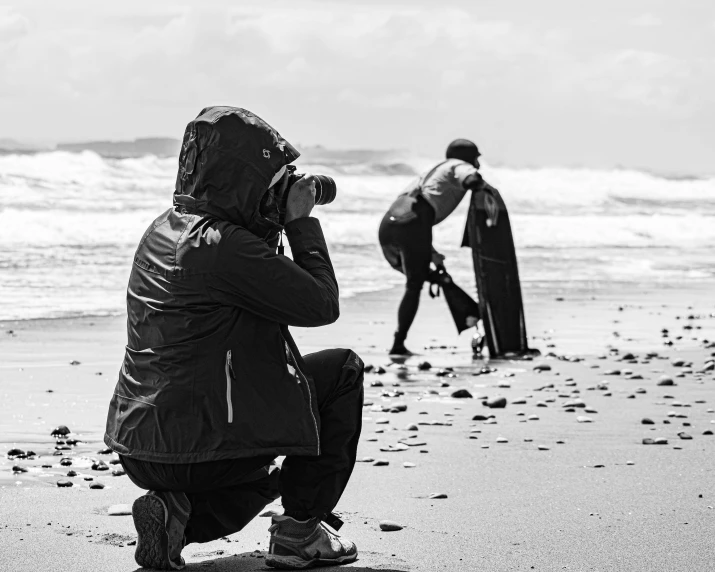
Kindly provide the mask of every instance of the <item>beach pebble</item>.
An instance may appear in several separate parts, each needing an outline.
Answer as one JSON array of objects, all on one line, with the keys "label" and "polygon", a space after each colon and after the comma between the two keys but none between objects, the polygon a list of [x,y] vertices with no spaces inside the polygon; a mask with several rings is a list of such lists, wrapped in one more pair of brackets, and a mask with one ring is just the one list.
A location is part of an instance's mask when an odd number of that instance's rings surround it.
[{"label": "beach pebble", "polygon": [[77,360],[73,360],[69,362],[70,365],[75,366],[80,365],[81,363],[81,362]]},{"label": "beach pebble", "polygon": [[675,385],[673,380],[671,377],[663,375],[659,379],[657,383],[658,386],[671,386]]},{"label": "beach pebble", "polygon": [[67,458],[63,458],[62,460],[61,458],[60,465],[63,466],[71,466],[73,462],[72,461],[71,459]]},{"label": "beach pebble", "polygon": [[508,440],[506,438],[502,437],[498,437],[496,440],[497,443],[508,443]]},{"label": "beach pebble", "polygon": [[372,463],[376,460],[372,457],[366,456],[360,459],[357,459],[357,463],[358,462]]},{"label": "beach pebble", "polygon": [[653,419],[648,418],[644,418],[641,420],[641,424],[648,425],[652,425],[656,423],[652,420]]},{"label": "beach pebble", "polygon": [[546,451],[550,450],[550,448],[546,446],[540,445],[536,448],[541,451]]},{"label": "beach pebble", "polygon": [[539,372],[545,371],[549,371],[552,369],[550,365],[546,364],[539,364],[535,366],[534,365],[533,370]]},{"label": "beach pebble", "polygon": [[113,505],[108,508],[108,516],[127,516],[132,514],[131,506],[127,504],[116,504],[118,505]]},{"label": "beach pebble", "polygon": [[426,361],[425,361],[418,364],[418,369],[424,371],[431,369],[432,366],[430,362]]},{"label": "beach pebble", "polygon": [[379,522],[379,526],[380,530],[385,531],[398,531],[403,529],[403,526],[393,521],[389,520],[383,520]]},{"label": "beach pebble", "polygon": [[556,444],[565,444],[565,440],[558,440],[557,439]]},{"label": "beach pebble", "polygon": [[374,371],[376,374],[381,375],[386,373],[385,367],[379,366]]},{"label": "beach pebble", "polygon": [[406,468],[412,468],[416,467],[416,464],[411,462],[406,462],[408,461],[404,462],[403,463],[403,467]]},{"label": "beach pebble", "polygon": [[69,477],[75,477],[77,476],[77,472],[73,470],[71,470],[67,472],[66,476]]},{"label": "beach pebble", "polygon": [[471,393],[467,390],[465,389],[459,389],[457,390],[452,392],[451,395],[452,398],[471,398],[473,397]]},{"label": "beach pebble", "polygon": [[693,437],[689,434],[685,432],[679,432],[677,436],[681,438],[679,439],[687,440],[691,440],[692,438]]},{"label": "beach pebble", "polygon": [[537,408],[538,407],[548,407],[548,404],[543,401],[540,401],[536,403]]},{"label": "beach pebble", "polygon": [[472,418],[473,421],[486,421],[492,417],[494,416],[487,416],[479,414],[475,415]]},{"label": "beach pebble", "polygon": [[401,443],[396,444],[398,445],[392,445],[390,444],[380,447],[380,451],[387,452],[396,452],[408,450],[410,448],[406,445]]},{"label": "beach pebble", "polygon": [[100,490],[105,488],[104,484],[98,481],[94,481],[89,484],[89,488],[93,490]]},{"label": "beach pebble", "polygon": [[419,429],[418,425],[414,424],[410,424],[406,426],[405,430],[408,431],[418,431]]},{"label": "beach pebble", "polygon": [[374,422],[377,424],[388,424],[390,423],[389,419],[385,418],[379,418]]},{"label": "beach pebble", "polygon": [[617,369],[613,369],[615,370],[607,370],[603,372],[604,375],[615,376],[621,375],[621,371]]},{"label": "beach pebble", "polygon": [[64,425],[61,425],[52,430],[51,435],[52,437],[65,436],[69,434],[71,432],[68,427]]},{"label": "beach pebble", "polygon": [[448,497],[448,495],[444,493],[431,493],[428,498],[431,499],[447,499]]},{"label": "beach pebble", "polygon": [[387,466],[389,465],[389,461],[384,459],[377,459],[373,462],[373,466]]},{"label": "beach pebble", "polygon": [[384,385],[381,381],[377,380],[376,381],[372,381],[370,384],[371,387],[383,387]]},{"label": "beach pebble", "polygon": [[109,470],[109,467],[104,461],[100,460],[100,461],[93,463],[91,467],[93,471],[94,470],[99,471],[104,471]]},{"label": "beach pebble", "polygon": [[582,423],[589,423],[593,422],[592,418],[585,416],[577,416],[577,422]]},{"label": "beach pebble", "polygon": [[507,399],[504,397],[497,397],[490,399],[486,400],[483,404],[490,408],[505,408],[507,404]]},{"label": "beach pebble", "polygon": [[651,445],[655,443],[654,439],[650,438],[643,438],[642,440],[642,444],[647,445]]},{"label": "beach pebble", "polygon": [[112,470],[112,475],[116,477],[118,477],[126,475],[126,472],[122,469],[124,468],[116,468]]},{"label": "beach pebble", "polygon": [[528,418],[529,421],[534,421],[539,420],[539,417],[537,415],[533,414],[531,415],[529,415]]},{"label": "beach pebble", "polygon": [[24,458],[27,456],[25,451],[17,448],[11,448],[7,453],[7,457],[11,459],[14,458]]},{"label": "beach pebble", "polygon": [[522,398],[518,398],[510,402],[514,405],[524,405],[527,403],[526,399]]},{"label": "beach pebble", "polygon": [[584,411],[587,413],[592,414],[596,414],[599,412],[595,409],[591,408],[587,408]]},{"label": "beach pebble", "polygon": [[23,467],[18,465],[14,465],[12,468],[12,472],[15,473],[25,473],[29,471],[27,469]]},{"label": "beach pebble", "polygon": [[713,431],[711,430],[705,430],[702,435],[711,436],[713,435]]},{"label": "beach pebble", "polygon": [[56,482],[57,487],[72,487],[73,485],[72,481],[70,481],[66,479],[61,479]]},{"label": "beach pebble", "polygon": [[659,445],[666,445],[668,444],[668,440],[664,438],[657,438],[654,440],[654,444]]},{"label": "beach pebble", "polygon": [[98,451],[97,454],[104,455],[112,454],[113,450],[110,448],[105,448]]},{"label": "beach pebble", "polygon": [[579,399],[574,399],[576,400],[571,400],[564,402],[562,406],[564,407],[575,408],[584,408],[587,406],[586,405],[583,401]]}]

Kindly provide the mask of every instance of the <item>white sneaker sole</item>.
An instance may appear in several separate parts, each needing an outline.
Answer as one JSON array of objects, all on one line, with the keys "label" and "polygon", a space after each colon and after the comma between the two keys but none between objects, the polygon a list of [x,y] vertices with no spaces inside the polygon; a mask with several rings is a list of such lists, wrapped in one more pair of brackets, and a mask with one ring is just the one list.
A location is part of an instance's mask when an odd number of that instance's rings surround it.
[{"label": "white sneaker sole", "polygon": [[353,562],[357,559],[357,553],[353,554],[347,555],[332,559],[317,559],[305,560],[298,556],[281,556],[269,554],[266,557],[266,565],[275,568],[289,570],[293,570],[306,569],[321,566],[332,566],[345,564]]}]

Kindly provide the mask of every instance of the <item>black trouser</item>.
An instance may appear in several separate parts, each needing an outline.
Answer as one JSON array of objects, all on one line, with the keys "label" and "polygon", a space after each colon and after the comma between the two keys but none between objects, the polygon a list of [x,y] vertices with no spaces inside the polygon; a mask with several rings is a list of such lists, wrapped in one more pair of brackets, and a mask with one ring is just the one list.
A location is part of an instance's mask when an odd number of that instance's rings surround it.
[{"label": "black trouser", "polygon": [[392,267],[406,275],[406,289],[398,310],[398,326],[395,336],[396,343],[403,343],[418,310],[420,295],[423,284],[428,278],[432,256],[432,229],[435,215],[434,210],[424,198],[419,197],[412,210],[418,215],[416,219],[407,223],[396,223],[390,220],[389,215],[383,217],[379,230],[379,240],[385,257]]},{"label": "black trouser", "polygon": [[187,464],[169,464],[141,461],[122,456],[121,460],[127,474],[138,487],[148,490],[185,492],[191,504],[191,515],[185,531],[187,543],[209,541],[238,532],[269,503],[281,496],[286,514],[303,514],[311,516],[323,516],[333,510],[346,487],[354,466],[361,427],[363,395],[363,374],[344,367],[351,354],[350,350],[334,349],[310,354],[304,357],[307,370],[314,379],[321,423],[320,434],[321,456],[287,456],[280,469],[273,463],[273,457],[268,456]]}]

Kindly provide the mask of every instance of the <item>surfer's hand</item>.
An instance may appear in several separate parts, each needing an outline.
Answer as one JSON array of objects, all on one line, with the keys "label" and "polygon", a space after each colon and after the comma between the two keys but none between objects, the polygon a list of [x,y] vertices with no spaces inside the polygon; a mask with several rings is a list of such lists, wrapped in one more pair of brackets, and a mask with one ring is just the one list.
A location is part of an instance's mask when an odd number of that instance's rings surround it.
[{"label": "surfer's hand", "polygon": [[444,265],[445,256],[433,250],[432,255],[432,263],[438,268],[443,267]]},{"label": "surfer's hand", "polygon": [[315,198],[316,190],[315,179],[311,174],[306,174],[292,185],[289,191],[286,206],[286,215],[285,222],[286,224],[296,219],[310,216],[312,210],[315,205]]}]

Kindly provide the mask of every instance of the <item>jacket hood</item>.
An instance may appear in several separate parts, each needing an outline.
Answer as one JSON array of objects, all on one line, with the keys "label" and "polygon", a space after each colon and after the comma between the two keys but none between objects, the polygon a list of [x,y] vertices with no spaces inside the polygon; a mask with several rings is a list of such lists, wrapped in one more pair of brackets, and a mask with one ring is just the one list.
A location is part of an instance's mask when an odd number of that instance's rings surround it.
[{"label": "jacket hood", "polygon": [[184,133],[174,194],[175,209],[189,213],[208,214],[246,228],[259,237],[269,239],[282,228],[259,214],[259,204],[273,177],[282,167],[291,163],[300,156],[299,152],[272,127],[258,116],[245,109],[223,106],[205,107],[195,119],[188,124]]}]

